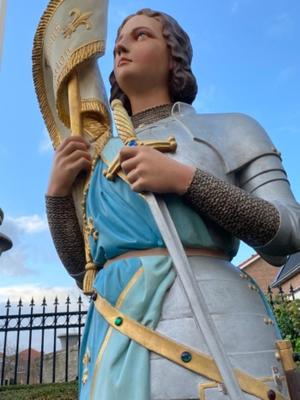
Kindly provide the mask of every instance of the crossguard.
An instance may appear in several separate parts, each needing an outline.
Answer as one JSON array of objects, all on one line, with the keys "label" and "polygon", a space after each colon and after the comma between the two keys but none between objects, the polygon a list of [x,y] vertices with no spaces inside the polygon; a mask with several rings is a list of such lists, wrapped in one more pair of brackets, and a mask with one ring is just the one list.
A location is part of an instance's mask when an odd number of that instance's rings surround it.
[{"label": "crossguard", "polygon": [[[177,147],[177,143],[175,137],[170,137],[166,140],[159,140],[143,141],[139,140],[135,137],[131,137],[125,141],[125,145],[132,147],[137,146],[142,146],[142,145],[151,147],[154,149],[164,153],[169,152],[175,153]],[[103,171],[104,176],[109,180],[113,181],[121,168],[119,153],[113,160],[106,170]]]}]

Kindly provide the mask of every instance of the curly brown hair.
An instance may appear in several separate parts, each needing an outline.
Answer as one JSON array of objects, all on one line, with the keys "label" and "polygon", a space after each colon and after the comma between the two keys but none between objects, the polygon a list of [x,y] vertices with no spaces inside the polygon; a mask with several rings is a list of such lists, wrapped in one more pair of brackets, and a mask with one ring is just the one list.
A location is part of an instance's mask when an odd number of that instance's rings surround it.
[{"label": "curly brown hair", "polygon": [[[189,37],[174,18],[164,13],[145,8],[138,11],[134,14],[128,16],[122,23],[118,30],[117,37],[118,38],[123,27],[129,19],[137,15],[144,15],[158,19],[162,25],[162,33],[165,39],[171,55],[173,63],[172,62],[173,67],[169,76],[169,92],[172,103],[180,101],[192,104],[197,94],[197,84],[196,79],[191,69],[191,65],[193,52]],[[132,114],[130,102],[128,98],[119,86],[115,77],[114,71],[112,71],[109,78],[111,85],[111,92],[110,101],[116,99],[120,99],[130,115]]]}]

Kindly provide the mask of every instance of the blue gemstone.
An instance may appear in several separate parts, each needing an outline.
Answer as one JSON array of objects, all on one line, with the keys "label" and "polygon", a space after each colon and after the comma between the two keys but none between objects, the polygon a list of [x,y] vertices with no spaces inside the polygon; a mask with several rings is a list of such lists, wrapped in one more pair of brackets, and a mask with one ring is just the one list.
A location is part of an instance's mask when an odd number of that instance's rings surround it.
[{"label": "blue gemstone", "polygon": [[130,147],[134,147],[138,145],[137,144],[136,140],[132,139],[134,140],[130,140],[128,143],[129,148]]},{"label": "blue gemstone", "polygon": [[184,351],[186,352],[184,352],[181,354],[181,358],[183,362],[188,363],[192,360],[192,356],[190,352]]}]

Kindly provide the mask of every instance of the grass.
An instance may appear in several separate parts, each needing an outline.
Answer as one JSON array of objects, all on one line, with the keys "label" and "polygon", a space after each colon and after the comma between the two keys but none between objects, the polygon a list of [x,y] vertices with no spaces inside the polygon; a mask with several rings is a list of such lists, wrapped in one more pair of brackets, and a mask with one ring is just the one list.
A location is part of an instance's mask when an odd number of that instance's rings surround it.
[{"label": "grass", "polygon": [[77,382],[70,382],[68,383],[45,384],[27,385],[12,385],[8,386],[0,387],[0,399],[3,400],[64,400],[77,400],[78,395],[77,388]]}]

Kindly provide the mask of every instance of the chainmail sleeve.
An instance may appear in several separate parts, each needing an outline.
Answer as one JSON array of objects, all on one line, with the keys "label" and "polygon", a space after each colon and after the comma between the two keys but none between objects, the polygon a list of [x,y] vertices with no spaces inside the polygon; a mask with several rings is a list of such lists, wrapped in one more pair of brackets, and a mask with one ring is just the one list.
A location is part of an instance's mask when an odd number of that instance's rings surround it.
[{"label": "chainmail sleeve", "polygon": [[85,270],[85,256],[83,236],[78,222],[74,205],[73,200],[71,196],[60,197],[46,196],[46,211],[51,235],[57,252],[61,261],[71,277],[75,279],[78,286],[82,288],[83,281]]},{"label": "chainmail sleeve", "polygon": [[280,215],[275,206],[267,201],[249,194],[249,193],[235,186],[225,182],[201,170],[197,169],[190,185],[183,197],[184,201],[190,205],[198,212],[206,215],[232,234],[245,242],[251,246],[262,246],[269,242],[276,234],[279,228],[280,222]]}]

